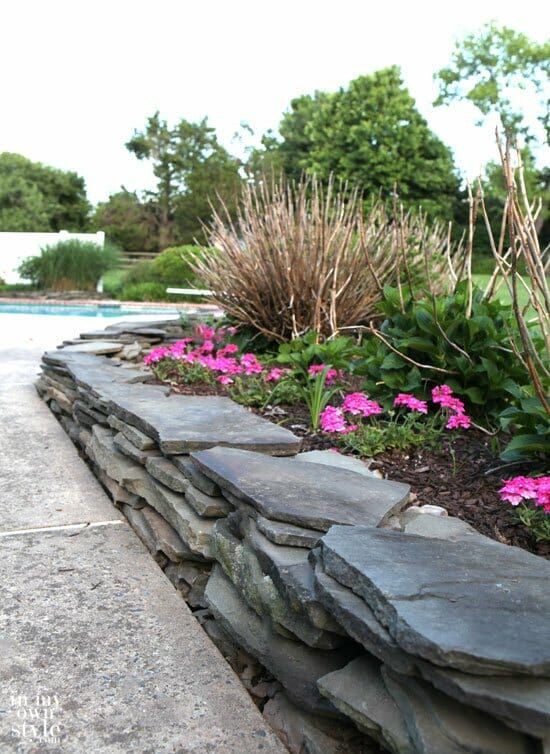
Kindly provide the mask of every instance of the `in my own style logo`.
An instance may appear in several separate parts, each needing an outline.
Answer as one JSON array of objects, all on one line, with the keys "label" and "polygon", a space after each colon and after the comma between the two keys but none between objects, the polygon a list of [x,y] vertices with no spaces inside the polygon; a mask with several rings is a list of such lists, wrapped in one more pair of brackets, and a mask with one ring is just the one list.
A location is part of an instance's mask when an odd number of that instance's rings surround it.
[{"label": "in my own style logo", "polygon": [[57,694],[45,693],[40,692],[33,695],[21,694],[10,691],[9,696],[11,736],[15,739],[39,742],[51,744],[57,744],[61,743],[62,726],[60,722],[60,717],[63,711]]}]

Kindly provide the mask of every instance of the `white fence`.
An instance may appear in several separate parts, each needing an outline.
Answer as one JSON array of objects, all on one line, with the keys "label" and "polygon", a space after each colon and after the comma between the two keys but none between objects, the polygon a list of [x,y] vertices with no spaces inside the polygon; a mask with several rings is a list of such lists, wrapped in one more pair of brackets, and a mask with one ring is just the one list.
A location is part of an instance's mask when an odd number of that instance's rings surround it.
[{"label": "white fence", "polygon": [[62,230],[56,233],[0,232],[0,278],[10,284],[24,282],[20,277],[17,270],[22,261],[27,258],[39,254],[42,247],[49,246],[61,241],[77,239],[83,241],[93,242],[103,247],[105,239],[105,234],[102,230],[96,233],[72,233]]}]

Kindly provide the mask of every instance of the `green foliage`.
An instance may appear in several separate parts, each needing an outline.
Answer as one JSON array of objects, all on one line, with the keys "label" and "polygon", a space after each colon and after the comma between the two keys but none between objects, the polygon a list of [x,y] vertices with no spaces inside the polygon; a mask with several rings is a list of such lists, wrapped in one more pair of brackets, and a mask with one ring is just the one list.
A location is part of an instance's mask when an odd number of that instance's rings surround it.
[{"label": "green foliage", "polygon": [[6,152],[0,154],[0,231],[25,232],[56,232],[63,229],[77,231],[86,229],[90,207],[87,200],[84,179],[75,173],[56,169],[28,159],[20,155]]},{"label": "green foliage", "polygon": [[316,363],[322,363],[337,369],[349,369],[350,360],[357,354],[357,345],[352,337],[340,336],[318,343],[319,337],[315,332],[311,332],[302,337],[294,339],[288,343],[284,343],[279,345],[276,361],[281,364],[306,374],[309,366]]},{"label": "green foliage", "polygon": [[192,243],[194,239],[202,237],[202,223],[211,220],[211,202],[217,204],[221,195],[228,206],[233,206],[235,194],[240,183],[239,162],[219,144],[215,131],[208,123],[206,118],[195,124],[184,119],[171,128],[157,112],[148,119],[144,131],[136,131],[125,146],[139,159],[151,161],[154,174],[157,179],[157,190],[148,194],[157,209],[159,248],[165,248],[174,243]]},{"label": "green foliage", "polygon": [[228,386],[228,391],[231,398],[242,405],[260,408],[269,403],[274,389],[272,384],[266,382],[263,376],[246,376],[234,375],[232,384]]},{"label": "green foliage", "polygon": [[189,244],[181,246],[167,248],[152,261],[152,271],[155,278],[169,285],[185,287],[194,287],[201,284],[192,268],[196,261],[203,256],[204,251],[203,247]]},{"label": "green foliage", "polygon": [[507,27],[500,27],[492,22],[487,24],[476,34],[470,34],[456,44],[450,66],[440,70],[435,76],[440,88],[435,105],[443,105],[462,100],[470,101],[480,112],[482,119],[492,113],[498,113],[505,128],[515,133],[522,133],[529,139],[534,137],[532,126],[526,122],[526,110],[515,99],[515,93],[530,88],[539,99],[539,120],[546,134],[546,139],[550,138],[550,114],[548,108],[548,79],[550,75],[550,40],[540,44],[531,40],[524,34]]},{"label": "green foliage", "polygon": [[514,512],[520,522],[526,526],[531,532],[537,541],[550,542],[550,515],[544,512],[543,508],[537,507],[531,507],[525,503],[515,508]]},{"label": "green foliage", "polygon": [[121,191],[110,196],[107,201],[98,204],[91,218],[91,225],[94,229],[105,231],[107,238],[125,251],[150,252],[155,252],[159,251],[158,240],[158,232],[157,207],[153,201],[141,201],[136,194],[125,190]]},{"label": "green foliage", "polygon": [[494,419],[507,406],[520,385],[526,384],[527,378],[523,368],[510,347],[509,332],[515,332],[516,327],[509,307],[498,300],[484,301],[482,291],[474,289],[472,316],[467,318],[467,281],[458,286],[455,294],[417,302],[407,301],[402,313],[397,289],[386,288],[383,308],[386,318],[380,329],[382,336],[401,354],[416,362],[433,368],[419,369],[375,337],[369,338],[362,348],[362,359],[357,366],[356,373],[367,376],[367,388],[386,399],[395,392],[409,392],[427,394],[434,383],[446,383],[466,401],[472,413],[487,420]]},{"label": "green foliage", "polygon": [[432,422],[411,415],[403,424],[396,421],[378,422],[371,424],[362,424],[353,432],[338,436],[337,442],[343,449],[356,453],[362,457],[371,458],[385,451],[394,449],[405,451],[414,448],[420,448],[431,450],[438,448],[441,442],[441,428]]},{"label": "green foliage", "polygon": [[131,267],[125,272],[118,291],[121,300],[152,301],[181,301],[181,297],[166,293],[166,287],[200,287],[201,283],[193,271],[191,265],[201,256],[204,251],[202,247],[189,245],[169,248],[151,260],[146,260],[139,262]]},{"label": "green foliage", "polygon": [[501,454],[504,461],[513,461],[535,457],[546,458],[550,457],[550,420],[539,400],[536,396],[528,395],[526,390],[516,392],[517,401],[516,405],[510,406],[500,414],[500,423],[502,430],[513,431],[513,437]]},{"label": "green foliage", "polygon": [[215,376],[212,371],[197,363],[188,363],[176,359],[166,358],[150,366],[158,380],[170,382],[177,384],[198,384],[215,385]]},{"label": "green foliage", "polygon": [[101,247],[94,243],[75,240],[67,240],[42,249],[39,256],[27,258],[19,268],[19,272],[22,277],[31,280],[32,284],[42,289],[65,290],[95,290],[97,284],[103,273],[117,264],[119,257],[118,249],[110,245]]},{"label": "green foliage", "polygon": [[280,142],[268,134],[264,141],[264,152],[278,155],[273,164],[280,164],[287,175],[297,179],[303,170],[314,174],[325,182],[331,173],[337,178],[358,186],[367,196],[375,196],[381,191],[383,198],[390,197],[396,184],[400,195],[407,206],[421,206],[430,214],[451,218],[458,194],[459,182],[450,149],[429,129],[426,121],[417,110],[414,99],[404,85],[399,68],[390,67],[353,80],[347,87],[332,93],[318,92],[293,99],[279,126]]},{"label": "green foliage", "polygon": [[329,367],[326,366],[323,371],[308,379],[304,385],[300,386],[300,394],[310,413],[310,427],[314,432],[319,429],[321,413],[326,407],[333,396],[338,390],[338,387],[329,388],[326,384]]}]

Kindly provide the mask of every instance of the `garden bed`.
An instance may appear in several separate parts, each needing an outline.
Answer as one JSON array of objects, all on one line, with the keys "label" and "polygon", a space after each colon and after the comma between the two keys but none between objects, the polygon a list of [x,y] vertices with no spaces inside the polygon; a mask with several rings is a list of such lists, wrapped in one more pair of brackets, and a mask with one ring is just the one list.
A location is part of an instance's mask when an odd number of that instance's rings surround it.
[{"label": "garden bed", "polygon": [[[526,527],[517,521],[512,508],[501,500],[498,493],[503,477],[529,472],[529,465],[522,466],[514,465],[511,470],[491,451],[491,444],[486,434],[472,427],[467,433],[442,439],[441,448],[430,450],[413,448],[405,451],[395,449],[382,452],[371,461],[370,468],[379,471],[382,477],[409,484],[412,492],[411,502],[418,505],[438,505],[446,509],[449,514],[467,522],[482,534],[502,543],[519,547],[544,557],[550,557],[550,542],[538,541]],[[309,412],[304,404],[284,405],[250,409],[274,423],[284,426],[302,439],[302,451],[334,449],[336,441],[334,437],[322,432],[313,433],[309,429]],[[171,385],[171,392],[187,395],[230,395],[222,384],[193,383],[187,384]],[[152,383],[161,384],[159,380],[151,379]]]}]

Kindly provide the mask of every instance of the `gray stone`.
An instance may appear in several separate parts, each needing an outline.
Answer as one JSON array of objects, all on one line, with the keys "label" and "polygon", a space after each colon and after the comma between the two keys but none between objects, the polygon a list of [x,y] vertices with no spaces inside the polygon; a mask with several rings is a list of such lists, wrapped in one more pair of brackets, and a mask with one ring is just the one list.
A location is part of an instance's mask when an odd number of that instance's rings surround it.
[{"label": "gray stone", "polygon": [[176,456],[171,456],[171,459],[177,467],[189,480],[193,485],[207,495],[217,497],[221,495],[221,491],[219,486],[201,472],[188,455]]},{"label": "gray stone", "polygon": [[[305,615],[292,609],[278,590],[270,576],[263,572],[257,557],[247,544],[239,539],[232,529],[232,517],[228,520],[221,520],[216,523],[213,533],[214,551],[216,559],[221,565],[227,575],[251,608],[261,617],[268,617],[274,629],[283,635],[290,633],[311,647],[331,648],[340,645],[343,641],[337,636],[318,629],[312,625]],[[278,628],[283,627],[283,632]]]},{"label": "gray stone", "polygon": [[387,629],[378,622],[373,612],[367,604],[349,589],[341,585],[323,571],[321,564],[317,562],[314,570],[316,590],[320,600],[327,610],[350,636],[381,661],[391,664],[392,668],[404,673],[414,673],[416,669],[415,659],[406,654],[393,639]]},{"label": "gray stone", "polygon": [[354,728],[341,723],[307,713],[299,709],[292,703],[284,692],[278,691],[264,706],[263,715],[292,754],[368,754],[363,743],[358,741],[361,737]]},{"label": "gray stone", "polygon": [[114,429],[121,433],[137,448],[141,450],[151,450],[156,448],[156,444],[154,440],[146,435],[136,428],[127,424],[114,415],[108,415],[108,424]]},{"label": "gray stone", "polygon": [[76,400],[72,405],[73,413],[84,414],[88,416],[93,423],[98,423],[104,426],[108,426],[107,425],[106,415],[92,408],[81,400]]},{"label": "gray stone", "polygon": [[472,537],[483,539],[488,546],[496,541],[483,536],[466,522],[454,517],[436,515],[418,510],[407,509],[400,516],[400,522],[402,529],[405,533],[451,541],[469,541]]},{"label": "gray stone", "polygon": [[111,394],[114,414],[156,439],[162,451],[168,455],[175,455],[218,445],[243,448],[280,455],[290,455],[298,452],[301,441],[289,431],[254,414],[227,398],[218,396],[192,396],[172,394],[163,401],[152,391],[157,386],[141,386],[141,392],[111,388]]},{"label": "gray stone", "polygon": [[272,542],[276,544],[306,548],[311,548],[315,546],[321,535],[322,534],[318,531],[283,522],[272,521],[257,514],[255,518],[258,529]]},{"label": "gray stone", "polygon": [[152,508],[148,504],[138,511],[128,505],[123,505],[123,511],[133,527],[149,549],[155,554],[162,553],[171,561],[176,563],[189,557],[190,553],[189,549],[183,542],[175,530]]},{"label": "gray stone", "polygon": [[184,493],[190,484],[186,477],[181,474],[171,460],[161,456],[159,457],[148,457],[145,465],[148,472],[159,481],[166,486],[175,491]]},{"label": "gray stone", "polygon": [[416,750],[421,754],[463,754],[467,752],[473,754],[532,754],[534,749],[532,742],[524,736],[508,728],[489,716],[457,702],[438,691],[425,682],[406,676],[400,676],[383,666],[382,671],[384,683],[404,716],[408,731]]},{"label": "gray stone", "polygon": [[118,450],[113,441],[114,431],[96,424],[92,430],[92,437],[86,448],[86,453],[97,466],[108,476],[130,492],[143,498],[143,492],[147,490],[150,484],[150,477],[141,465],[133,461]]},{"label": "gray stone", "polygon": [[204,592],[208,581],[210,570],[201,569],[197,564],[186,563],[169,563],[164,571],[166,575],[177,589],[181,592],[188,604],[193,608],[206,608],[206,602],[204,596]]},{"label": "gray stone", "polygon": [[[144,500],[138,496],[128,491],[116,481],[112,479],[98,466],[94,464],[94,472],[102,484],[108,491],[115,505],[120,505],[125,504],[137,509],[143,508],[145,504]],[[87,440],[90,441],[91,437]]]},{"label": "gray stone", "polygon": [[147,460],[153,457],[160,457],[162,453],[158,450],[141,450],[137,448],[120,432],[114,436],[113,440],[116,447],[124,454],[133,460],[145,466]]},{"label": "gray stone", "polygon": [[476,674],[503,675],[524,674],[550,676],[550,634],[547,626],[550,614],[549,562],[517,548],[497,543],[487,544],[483,538],[471,537],[466,544],[461,540],[455,542],[360,526],[352,527],[337,526],[320,540],[324,570],[364,599],[403,650],[437,664]]},{"label": "gray stone", "polygon": [[315,450],[299,453],[294,459],[302,462],[309,462],[343,469],[355,472],[365,476],[378,478],[377,474],[369,469],[369,465],[370,461],[366,461],[350,456],[344,455],[336,451],[328,450]]},{"label": "gray stone", "polygon": [[409,492],[408,485],[370,478],[350,471],[319,464],[298,463],[292,459],[274,458],[243,450],[216,447],[208,450],[193,453],[192,457],[202,471],[222,487],[253,506],[266,518],[290,523],[326,532],[333,524],[366,524],[377,526],[403,506],[407,500]]},{"label": "gray stone", "polygon": [[57,404],[61,409],[65,413],[70,416],[73,410],[73,403],[68,399],[64,393],[60,391],[53,387],[46,385],[44,392],[47,399],[51,400],[55,400]]},{"label": "gray stone", "polygon": [[[375,658],[365,655],[353,660],[344,668],[331,673],[319,679],[318,686],[322,694],[328,698],[342,713],[354,720],[359,728],[370,735],[395,754],[418,754],[410,738],[403,714],[387,690],[381,672],[381,665]],[[437,754],[446,754],[443,749]]]},{"label": "gray stone", "polygon": [[63,351],[72,353],[76,352],[81,353],[87,353],[97,355],[104,355],[118,353],[122,348],[122,344],[116,341],[98,340],[94,340],[90,341],[86,341],[73,345],[64,346]]},{"label": "gray stone", "polygon": [[90,391],[79,386],[77,386],[77,390],[78,400],[86,404],[88,408],[93,409],[106,416],[109,411],[107,403],[91,393]]},{"label": "gray stone", "polygon": [[190,483],[189,482],[185,492],[186,501],[194,508],[198,515],[205,517],[219,517],[227,515],[234,509],[224,497],[212,497],[205,494]]},{"label": "gray stone", "polygon": [[141,355],[142,351],[141,345],[136,341],[132,343],[124,345],[120,353],[120,358],[132,361],[137,359]]},{"label": "gray stone", "polygon": [[461,702],[493,715],[515,730],[543,739],[550,735],[550,679],[544,678],[489,676],[477,676],[443,668],[422,662],[419,666],[420,673],[437,688]]},{"label": "gray stone", "polygon": [[289,697],[301,707],[314,713],[331,716],[337,716],[336,710],[328,701],[322,698],[317,688],[317,679],[345,665],[350,658],[349,653],[343,650],[324,651],[310,648],[304,645],[277,635],[269,629],[239,595],[236,589],[224,574],[220,566],[215,565],[206,588],[205,596],[210,608],[223,627],[236,642],[268,668],[283,685]]}]

